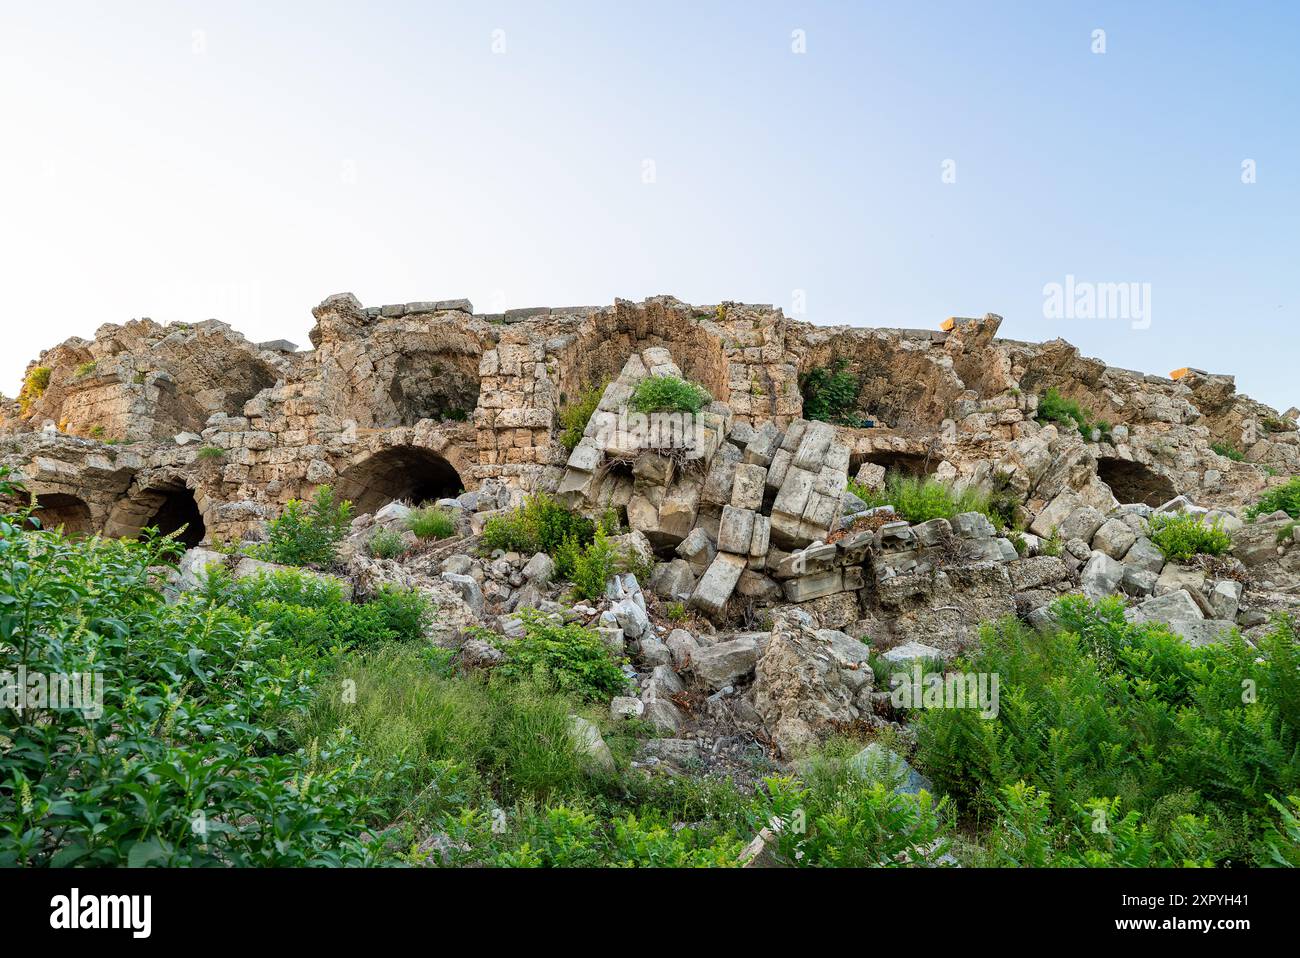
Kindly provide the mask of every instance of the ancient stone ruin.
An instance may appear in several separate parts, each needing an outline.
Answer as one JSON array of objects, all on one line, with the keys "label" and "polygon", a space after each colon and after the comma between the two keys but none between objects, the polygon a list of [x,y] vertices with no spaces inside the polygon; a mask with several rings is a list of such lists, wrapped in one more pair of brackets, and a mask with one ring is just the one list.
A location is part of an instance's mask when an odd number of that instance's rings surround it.
[{"label": "ancient stone ruin", "polygon": [[[1212,641],[1224,628],[1259,626],[1273,609],[1300,604],[1300,548],[1279,539],[1283,516],[1245,525],[1242,512],[1265,489],[1300,471],[1300,439],[1295,420],[1237,393],[1232,376],[1183,369],[1175,379],[1107,366],[1060,340],[1038,345],[997,338],[1000,316],[949,320],[932,330],[822,327],[788,319],[776,307],[730,303],[698,308],[666,296],[602,307],[537,308],[478,315],[465,299],[368,307],[342,293],[317,305],[308,351],[283,341],[251,343],[220,321],[164,326],[147,319],[99,327],[93,339],[71,338],[32,361],[22,395],[5,403],[0,423],[0,461],[20,475],[44,522],[76,533],[133,536],[152,526],[195,547],[259,539],[286,504],[327,483],[356,505],[358,536],[392,519],[394,503],[442,502],[459,516],[462,536],[411,563],[378,562],[353,549],[351,572],[359,591],[380,580],[417,585],[440,595],[442,639],[464,643],[459,627],[485,620],[509,637],[517,610],[531,606],[583,617],[636,659],[640,695],[614,699],[614,714],[649,714],[664,729],[679,732],[687,720],[666,694],[687,679],[715,699],[730,696],[732,720],[762,723],[779,747],[793,747],[827,725],[870,716],[874,693],[862,638],[895,660],[950,656],[972,641],[981,622],[1012,614],[1033,620],[1061,593],[1126,596],[1133,615],[1171,622],[1191,641]],[[625,542],[654,571],[648,582],[613,580],[604,608],[559,608],[545,563],[528,556],[475,556],[471,538],[487,519],[541,491],[588,515],[617,514]],[[1006,534],[978,511],[912,524],[847,492],[850,477],[876,490],[892,475],[933,476],[953,486],[1000,496],[1024,533]],[[638,382],[655,375],[681,376],[709,391],[692,436],[627,447],[621,417]],[[1237,534],[1232,570],[1167,564],[1146,535],[1154,510],[1200,512]],[[803,381],[816,369],[845,370],[859,385],[855,408],[835,424],[805,418]],[[1088,408],[1103,427],[1086,434],[1036,417],[1048,390]],[[561,444],[560,414],[582,394],[603,384],[604,392],[575,449]],[[694,633],[651,623],[648,601],[682,603],[701,623]],[[188,568],[220,554],[196,548]]]}]

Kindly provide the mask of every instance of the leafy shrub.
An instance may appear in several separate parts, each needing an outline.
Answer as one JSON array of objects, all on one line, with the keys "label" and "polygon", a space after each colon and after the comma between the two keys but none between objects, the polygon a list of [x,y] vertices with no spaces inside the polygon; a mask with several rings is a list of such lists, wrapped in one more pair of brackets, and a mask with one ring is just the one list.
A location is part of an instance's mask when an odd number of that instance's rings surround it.
[{"label": "leafy shrub", "polygon": [[1052,423],[1075,430],[1086,440],[1091,440],[1093,431],[1097,429],[1103,441],[1110,441],[1111,424],[1103,420],[1093,421],[1089,413],[1085,412],[1078,402],[1065,398],[1054,388],[1049,388],[1039,401],[1036,416],[1039,422]]},{"label": "leafy shrub", "polygon": [[455,520],[451,513],[447,510],[435,507],[424,507],[413,511],[408,520],[407,526],[419,539],[444,539],[453,535],[456,531]]},{"label": "leafy shrub", "polygon": [[485,523],[481,541],[490,549],[501,549],[529,554],[542,551],[554,557],[570,537],[583,546],[593,538],[595,527],[591,520],[567,509],[553,498],[543,493],[537,493],[528,497],[522,505],[506,515],[492,517]]},{"label": "leafy shrub", "polygon": [[349,501],[337,502],[330,486],[319,486],[310,504],[296,499],[288,502],[281,517],[270,521],[268,528],[268,555],[271,561],[283,564],[301,566],[312,565],[327,567],[335,563],[337,544],[346,536],[351,518],[352,507]]},{"label": "leafy shrub", "polygon": [[1213,443],[1210,448],[1217,454],[1236,462],[1241,462],[1245,460],[1245,455],[1234,447],[1224,443]]},{"label": "leafy shrub", "polygon": [[[999,675],[999,711],[994,719],[982,719],[974,709],[924,710],[916,720],[920,763],[965,813],[994,820],[1005,811],[1006,789],[1023,781],[1048,795],[1054,817],[1070,823],[1100,800],[1117,801],[1124,815],[1135,813],[1166,843],[1183,814],[1209,819],[1189,855],[1221,861],[1262,861],[1259,843],[1277,822],[1268,798],[1296,794],[1300,783],[1300,652],[1293,623],[1283,619],[1252,648],[1236,635],[1221,643],[1192,648],[1162,625],[1126,623],[1121,600],[1091,602],[1075,596],[1053,604],[1062,630],[1038,636],[1012,619],[982,628],[979,651],[953,669]],[[1090,847],[1068,828],[1061,838],[1070,854],[1083,855]],[[1118,827],[1112,813],[1107,827]]]},{"label": "leafy shrub", "polygon": [[1300,519],[1300,475],[1290,479],[1287,483],[1267,491],[1254,506],[1248,510],[1247,517],[1252,519],[1279,511],[1284,511],[1293,518]]},{"label": "leafy shrub", "polygon": [[850,489],[869,506],[892,505],[899,516],[914,524],[936,518],[949,518],[964,512],[979,512],[989,516],[998,526],[1003,524],[1003,517],[990,515],[989,499],[974,489],[967,489],[957,492],[947,484],[935,479],[895,475],[888,477],[883,491],[873,492],[851,480]]},{"label": "leafy shrub", "polygon": [[1053,820],[1049,793],[1022,782],[1005,787],[998,803],[999,821],[991,831],[991,847],[983,864],[1004,867],[1130,867],[1142,868],[1207,867],[1213,864],[1215,837],[1207,817],[1179,813],[1159,827],[1145,821],[1136,810],[1121,814],[1120,799],[1092,799],[1079,809],[1073,821]]},{"label": "leafy shrub", "polygon": [[591,417],[597,408],[608,383],[604,382],[585,390],[576,398],[562,409],[559,416],[561,428],[560,443],[571,452],[580,442]]},{"label": "leafy shrub", "polygon": [[1220,521],[1207,526],[1202,516],[1188,513],[1180,514],[1166,514],[1158,513],[1151,516],[1149,523],[1151,531],[1150,538],[1167,561],[1186,561],[1199,554],[1218,556],[1225,554],[1231,547],[1231,537],[1222,530]]},{"label": "leafy shrub", "polygon": [[369,771],[345,731],[295,749],[286,738],[283,717],[307,705],[316,657],[270,629],[254,626],[235,610],[188,598],[169,606],[159,593],[157,570],[180,550],[172,541],[68,540],[55,533],[23,531],[24,515],[0,520],[0,641],[12,663],[34,673],[97,673],[102,681],[103,709],[0,709],[0,855],[0,866],[247,865],[363,865],[372,859],[356,825],[370,814]]},{"label": "leafy shrub", "polygon": [[35,366],[26,375],[17,400],[22,414],[26,416],[32,404],[44,394],[50,382],[52,371],[49,367]]},{"label": "leafy shrub", "polygon": [[658,375],[645,378],[636,385],[630,400],[630,406],[639,413],[669,412],[696,413],[713,400],[711,395],[701,386],[671,375]]},{"label": "leafy shrub", "polygon": [[627,679],[598,634],[577,624],[558,622],[532,609],[524,609],[520,614],[526,633],[505,645],[503,662],[496,670],[504,677],[533,680],[543,685],[592,701],[607,700],[625,690]]},{"label": "leafy shrub", "polygon": [[205,460],[209,461],[222,459],[227,453],[222,447],[208,445],[200,448],[196,455],[199,460]]},{"label": "leafy shrub", "polygon": [[347,601],[339,581],[283,569],[234,581],[226,570],[211,566],[205,574],[202,593],[208,604],[232,607],[253,622],[266,623],[273,633],[300,648],[320,651],[353,648],[389,641],[414,641],[422,638],[435,610],[418,591],[389,586],[382,587],[371,601],[359,604]]},{"label": "leafy shrub", "polygon": [[603,527],[597,527],[591,542],[583,549],[573,536],[566,540],[556,556],[556,568],[558,576],[572,581],[575,595],[590,602],[599,601],[604,594],[609,578],[619,571],[618,559],[613,548],[609,545]]},{"label": "leafy shrub", "polygon": [[859,425],[861,419],[854,414],[861,389],[861,379],[846,370],[846,361],[838,358],[829,369],[817,367],[799,376],[799,385],[803,400],[803,416],[808,419],[853,426]]},{"label": "leafy shrub", "polygon": [[375,531],[371,536],[367,544],[368,552],[372,557],[382,559],[397,559],[408,551],[402,534],[394,529],[382,528]]},{"label": "leafy shrub", "polygon": [[842,758],[818,757],[802,770],[802,781],[786,777],[767,778],[760,825],[777,821],[775,854],[783,864],[807,867],[889,867],[935,864],[947,850],[946,800],[935,801],[926,791],[916,795],[895,792],[895,782],[862,777]]}]

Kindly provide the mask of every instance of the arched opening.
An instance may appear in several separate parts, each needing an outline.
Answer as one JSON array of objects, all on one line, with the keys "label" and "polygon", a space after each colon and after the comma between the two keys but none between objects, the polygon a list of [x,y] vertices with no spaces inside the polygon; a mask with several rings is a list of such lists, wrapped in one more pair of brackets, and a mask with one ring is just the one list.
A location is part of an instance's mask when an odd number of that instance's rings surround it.
[{"label": "arched opening", "polygon": [[911,477],[923,477],[936,472],[940,459],[936,457],[928,457],[920,454],[888,451],[875,451],[866,453],[857,453],[850,456],[849,476],[855,476],[864,463],[878,464],[885,468],[887,476],[897,475]]},{"label": "arched opening", "polygon": [[344,470],[335,485],[335,491],[341,497],[352,501],[357,514],[372,513],[391,501],[404,500],[417,504],[458,495],[464,488],[461,477],[448,460],[431,450],[414,446],[400,446],[381,451]]},{"label": "arched opening", "polygon": [[165,536],[180,532],[175,537],[189,548],[195,547],[203,540],[206,531],[201,513],[191,491],[181,485],[151,491],[158,499],[149,518],[142,524],[141,528],[157,528],[160,535]]},{"label": "arched opening", "polygon": [[1110,488],[1115,497],[1121,504],[1142,503],[1152,506],[1158,506],[1174,498],[1178,494],[1171,481],[1143,464],[1111,457],[1099,457],[1098,462],[1098,475]]},{"label": "arched opening", "polygon": [[394,417],[387,425],[414,425],[421,420],[466,421],[477,406],[480,386],[477,356],[452,356],[423,352],[400,356],[389,389],[389,398],[393,405]]},{"label": "arched opening", "polygon": [[81,499],[73,495],[61,493],[49,493],[37,495],[36,508],[32,514],[34,519],[39,519],[41,529],[51,530],[61,527],[66,535],[74,536],[89,535],[92,531],[92,516],[88,505]]}]

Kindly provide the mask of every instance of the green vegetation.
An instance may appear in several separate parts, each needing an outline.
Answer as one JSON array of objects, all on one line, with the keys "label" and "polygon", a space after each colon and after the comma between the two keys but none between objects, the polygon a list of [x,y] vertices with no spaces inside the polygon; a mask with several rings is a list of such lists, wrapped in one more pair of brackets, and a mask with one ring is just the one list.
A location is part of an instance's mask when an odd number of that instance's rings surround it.
[{"label": "green vegetation", "polygon": [[29,370],[25,377],[17,399],[22,414],[27,415],[32,404],[44,394],[49,385],[52,373],[49,367],[36,366]]},{"label": "green vegetation", "polygon": [[629,404],[635,411],[646,414],[659,412],[666,413],[678,412],[695,414],[712,400],[711,395],[701,386],[672,375],[660,375],[646,377],[635,387]]},{"label": "green vegetation", "polygon": [[1158,513],[1151,516],[1149,521],[1151,541],[1161,552],[1167,561],[1185,562],[1197,555],[1221,556],[1231,548],[1231,537],[1223,530],[1219,521],[1207,526],[1202,515],[1186,514],[1162,514]]},{"label": "green vegetation", "polygon": [[856,407],[862,385],[860,378],[847,371],[845,359],[836,359],[829,370],[819,366],[799,376],[799,388],[803,398],[803,415],[807,419],[857,427],[862,421],[856,414]]},{"label": "green vegetation", "polygon": [[590,543],[596,527],[590,519],[569,510],[547,494],[537,493],[528,497],[521,506],[506,515],[494,516],[486,522],[483,532],[483,544],[490,549],[502,549],[531,555],[539,551],[546,552],[554,557],[567,538],[572,538],[582,544]]},{"label": "green vegetation", "polygon": [[226,452],[223,448],[216,446],[206,445],[197,450],[197,458],[202,461],[212,461],[219,460],[225,457]]},{"label": "green vegetation", "polygon": [[424,507],[413,511],[408,519],[408,529],[421,539],[445,539],[455,534],[455,519],[447,510],[436,507]]},{"label": "green vegetation", "polygon": [[398,530],[387,528],[382,528],[375,531],[371,536],[367,544],[368,552],[372,557],[382,559],[397,559],[408,551],[403,535]]},{"label": "green vegetation", "polygon": [[577,624],[560,622],[533,609],[525,609],[519,613],[524,626],[524,635],[502,645],[505,656],[498,672],[506,678],[528,679],[542,687],[549,688],[592,702],[604,702],[627,689],[627,679],[598,634]]},{"label": "green vegetation", "polygon": [[1086,440],[1091,441],[1094,430],[1099,432],[1101,441],[1110,441],[1111,424],[1103,420],[1093,420],[1090,413],[1084,411],[1078,402],[1065,398],[1054,388],[1049,388],[1039,401],[1036,417],[1040,423],[1054,423],[1067,429],[1074,429]]},{"label": "green vegetation", "polygon": [[1247,511],[1247,517],[1252,520],[1262,515],[1268,515],[1278,511],[1284,511],[1293,518],[1300,519],[1300,476],[1293,477],[1286,483],[1270,490],[1263,495],[1258,502]]},{"label": "green vegetation", "polygon": [[347,501],[337,502],[331,486],[319,487],[310,503],[295,499],[288,502],[281,516],[271,521],[268,526],[268,545],[265,556],[270,561],[286,565],[330,567],[335,562],[337,545],[347,534],[352,512],[351,503]]},{"label": "green vegetation", "polygon": [[989,497],[973,489],[967,489],[957,492],[947,484],[929,477],[922,478],[894,474],[888,478],[883,490],[873,492],[851,479],[848,488],[871,508],[890,504],[900,517],[912,523],[917,523],[940,517],[949,519],[958,514],[966,512],[979,512],[984,514],[999,527],[1006,525],[1005,517],[991,512]]},{"label": "green vegetation", "polygon": [[608,382],[602,382],[585,390],[571,402],[566,404],[559,414],[561,429],[560,442],[567,450],[572,451],[582,439],[586,428],[600,401]]},{"label": "green vegetation", "polygon": [[[574,594],[579,598],[592,602],[598,601],[604,594],[607,582],[615,573],[621,571],[620,565],[613,549],[609,544],[603,527],[597,527],[590,542],[584,547],[580,545],[576,537],[568,537],[554,555],[558,577],[572,581]],[[648,579],[641,575],[639,581]]]},{"label": "green vegetation", "polygon": [[[998,716],[988,721],[971,709],[930,709],[918,715],[919,762],[968,820],[992,824],[994,864],[1093,864],[1097,865],[1270,863],[1288,825],[1272,803],[1300,792],[1300,649],[1294,624],[1282,619],[1253,648],[1236,635],[1225,642],[1193,649],[1162,625],[1126,623],[1120,599],[1091,603],[1077,596],[1058,600],[1053,609],[1063,628],[1055,634],[1037,635],[1013,619],[983,627],[979,651],[952,668],[1000,676]],[[1300,852],[1292,837],[1287,854]]]},{"label": "green vegetation", "polygon": [[78,378],[84,377],[93,374],[97,367],[97,361],[92,360],[81,364],[75,368],[74,375]]},{"label": "green vegetation", "polygon": [[1276,542],[1280,545],[1292,539],[1294,535],[1294,531],[1300,523],[1294,520],[1287,523],[1279,529],[1276,538]]},{"label": "green vegetation", "polygon": [[1236,462],[1241,462],[1245,460],[1245,455],[1237,449],[1230,445],[1225,443],[1212,443],[1211,448],[1215,453]]}]

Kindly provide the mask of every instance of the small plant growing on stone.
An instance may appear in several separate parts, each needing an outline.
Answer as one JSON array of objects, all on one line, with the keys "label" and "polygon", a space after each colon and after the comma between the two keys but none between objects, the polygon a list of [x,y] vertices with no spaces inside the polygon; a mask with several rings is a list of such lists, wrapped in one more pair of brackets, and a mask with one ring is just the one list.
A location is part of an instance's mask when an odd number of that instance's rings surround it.
[{"label": "small plant growing on stone", "polygon": [[435,507],[425,507],[412,512],[408,520],[408,527],[419,539],[445,539],[455,534],[455,521],[452,515],[446,510]]},{"label": "small plant growing on stone", "polygon": [[407,549],[402,534],[392,529],[380,529],[373,534],[368,543],[368,551],[372,557],[380,559],[397,559],[406,553]]},{"label": "small plant growing on stone", "polygon": [[353,507],[349,501],[337,501],[332,488],[327,485],[318,488],[311,502],[292,500],[287,504],[282,515],[269,523],[267,553],[271,561],[289,565],[303,566],[307,565],[330,566],[335,562],[337,546],[347,533]]},{"label": "small plant growing on stone", "polygon": [[1051,533],[1048,538],[1044,540],[1040,548],[1041,555],[1059,557],[1062,552],[1064,543],[1058,528],[1053,527]]},{"label": "small plant growing on stone", "polygon": [[592,602],[599,601],[605,592],[607,581],[619,570],[616,553],[608,542],[603,528],[597,527],[590,543],[583,548],[575,537],[570,537],[563,543],[556,556],[557,575],[572,581],[574,594],[579,598]]},{"label": "small plant growing on stone", "polygon": [[26,375],[18,397],[18,404],[23,415],[27,414],[32,404],[44,394],[50,382],[52,371],[49,367],[38,366],[31,369]]},{"label": "small plant growing on stone", "polygon": [[1285,512],[1293,518],[1300,519],[1300,476],[1291,478],[1288,482],[1265,493],[1256,504],[1247,511],[1247,517],[1253,519],[1279,511]]},{"label": "small plant growing on stone", "polygon": [[1040,423],[1053,423],[1064,428],[1076,430],[1084,440],[1110,442],[1112,425],[1104,420],[1093,421],[1089,413],[1084,410],[1077,401],[1065,398],[1054,388],[1049,388],[1039,401],[1036,417]]},{"label": "small plant growing on stone", "polygon": [[599,404],[607,384],[603,382],[585,390],[571,402],[565,405],[559,416],[561,428],[560,443],[571,452],[580,442],[590,419]]},{"label": "small plant growing on stone", "polygon": [[1221,556],[1231,548],[1231,538],[1221,527],[1219,521],[1208,526],[1201,515],[1185,514],[1156,514],[1150,518],[1151,540],[1167,561],[1187,561],[1197,555]]},{"label": "small plant growing on stone", "polygon": [[197,459],[205,461],[214,461],[224,458],[226,451],[220,446],[202,446],[197,453]]},{"label": "small plant growing on stone", "polygon": [[80,378],[91,375],[95,372],[97,365],[97,361],[92,360],[81,364],[75,369],[75,377]]},{"label": "small plant growing on stone", "polygon": [[843,359],[837,359],[829,369],[817,367],[799,376],[799,387],[803,397],[804,418],[838,424],[856,426],[861,421],[855,416],[857,402],[861,389],[861,380],[846,370],[847,362]]},{"label": "small plant growing on stone", "polygon": [[680,602],[672,602],[666,608],[665,614],[668,620],[673,623],[678,623],[683,621],[687,618],[688,612],[684,603]]},{"label": "small plant growing on stone", "polygon": [[646,414],[655,413],[697,413],[713,399],[703,387],[675,376],[663,375],[646,377],[636,387],[629,403],[635,411]]},{"label": "small plant growing on stone", "polygon": [[1225,443],[1213,443],[1210,448],[1217,454],[1236,462],[1241,462],[1245,460],[1244,454],[1235,448]]}]

